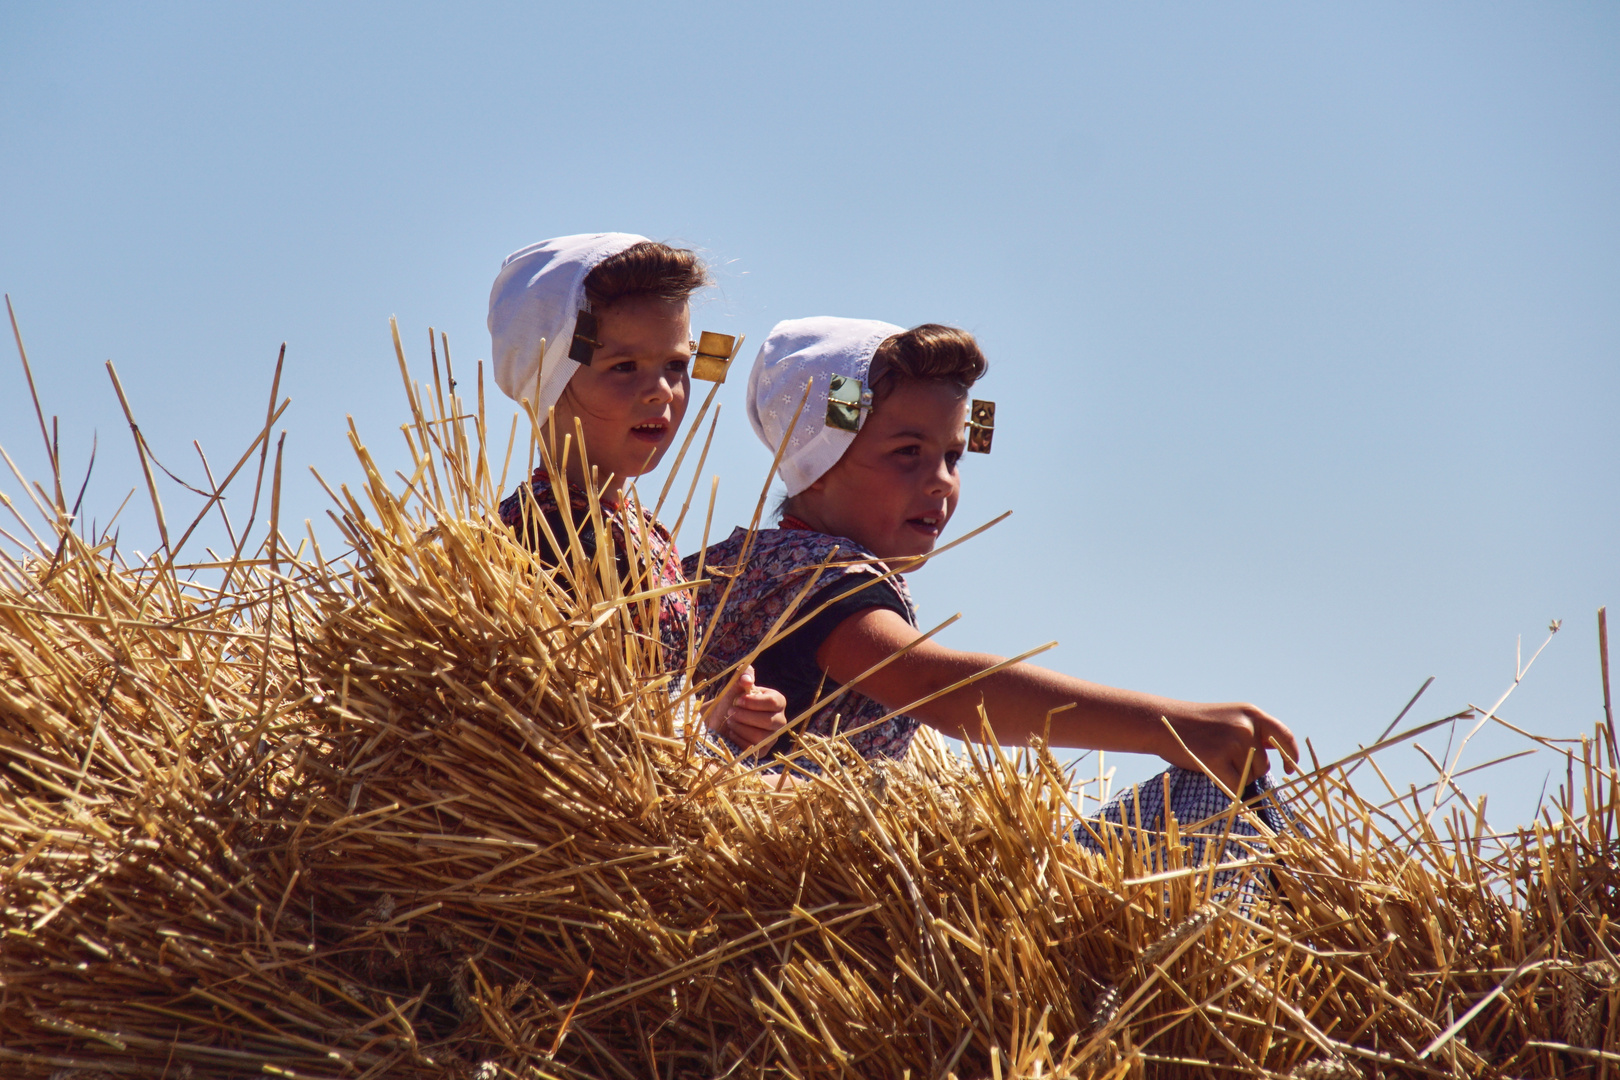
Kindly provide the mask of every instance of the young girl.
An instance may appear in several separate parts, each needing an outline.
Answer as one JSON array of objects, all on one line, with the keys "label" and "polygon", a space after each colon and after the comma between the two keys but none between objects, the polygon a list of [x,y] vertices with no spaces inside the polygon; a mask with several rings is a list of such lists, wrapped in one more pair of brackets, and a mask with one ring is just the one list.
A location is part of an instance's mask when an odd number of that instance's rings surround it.
[{"label": "young girl", "polygon": [[[1025,663],[1005,667],[949,694],[934,695],[1001,662],[997,656],[955,650],[919,637],[916,613],[902,576],[882,576],[933,549],[956,508],[961,480],[957,465],[970,440],[968,388],[986,371],[986,360],[971,334],[931,323],[908,331],[885,322],[815,317],[778,323],[758,355],[749,382],[749,412],[755,431],[773,452],[782,447],[780,471],[787,490],[779,529],[758,532],[751,545],[742,530],[705,552],[695,614],[700,627],[722,610],[698,671],[714,675],[750,653],[819,570],[820,576],[791,619],[827,606],[800,628],[768,648],[754,661],[761,680],[783,691],[788,718],[813,710],[803,729],[822,736],[841,732],[862,756],[901,757],[921,722],[964,741],[981,738],[980,704],[1003,742],[1049,737],[1050,745],[1155,754],[1178,766],[1159,780],[1184,825],[1225,810],[1230,801],[1206,778],[1205,766],[1234,793],[1268,772],[1270,747],[1280,750],[1290,771],[1298,750],[1290,729],[1253,705],[1196,703],[1103,686]],[[1152,781],[1143,786],[1143,807],[1162,802]],[[833,384],[852,405],[828,404]],[[861,675],[909,646],[909,650],[870,675]],[[1113,804],[1115,822],[1129,810]],[[794,763],[814,771],[801,755]]]},{"label": "young girl", "polygon": [[[500,517],[550,566],[565,561],[546,535],[565,546],[574,534],[586,559],[595,555],[597,539],[586,488],[593,483],[621,577],[636,592],[685,582],[669,532],[647,511],[626,506],[625,488],[634,478],[657,467],[675,437],[686,411],[692,353],[688,298],[709,280],[697,254],[622,232],[564,236],[526,247],[506,259],[491,291],[488,320],[496,382],[512,399],[531,402],[542,422],[541,445],[562,448],[565,439],[581,431],[583,445],[566,454],[565,483],[557,486],[543,465],[500,506]],[[747,670],[707,712],[709,725],[736,739],[749,738],[784,722],[782,694],[755,685]],[[666,672],[684,668],[690,630],[689,593],[681,589],[663,594],[654,613]]]}]

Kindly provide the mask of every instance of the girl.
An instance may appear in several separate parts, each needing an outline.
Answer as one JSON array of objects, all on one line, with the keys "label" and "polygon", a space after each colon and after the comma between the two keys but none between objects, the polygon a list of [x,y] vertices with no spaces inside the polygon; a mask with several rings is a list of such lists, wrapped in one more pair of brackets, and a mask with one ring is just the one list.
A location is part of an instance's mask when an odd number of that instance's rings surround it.
[{"label": "girl", "polygon": [[[695,614],[700,627],[721,611],[698,671],[710,675],[749,655],[819,570],[818,582],[790,619],[822,609],[800,628],[764,650],[754,663],[761,680],[784,692],[789,718],[811,711],[803,729],[822,736],[845,732],[848,743],[865,757],[901,757],[921,722],[961,740],[981,738],[981,701],[999,739],[1022,742],[1044,735],[1051,745],[1156,754],[1178,767],[1160,779],[1179,820],[1188,823],[1224,811],[1230,802],[1203,773],[1206,766],[1233,793],[1269,771],[1268,748],[1278,749],[1290,771],[1298,749],[1289,728],[1253,705],[1196,703],[1103,686],[1025,663],[1005,667],[949,694],[939,692],[1002,661],[997,656],[959,651],[919,637],[916,613],[902,576],[888,572],[932,551],[955,510],[960,488],[958,461],[969,443],[969,388],[986,370],[986,360],[971,334],[931,323],[908,330],[883,322],[813,317],[778,323],[760,351],[749,380],[749,413],[755,431],[773,452],[781,448],[780,472],[787,489],[779,528],[749,537],[741,530],[704,553]],[[907,649],[875,673],[862,673]],[[696,577],[698,561],[688,559],[688,574]],[[801,755],[794,764],[814,769]]]},{"label": "girl", "polygon": [[[566,561],[552,546],[577,538],[584,559],[594,556],[597,540],[586,487],[593,484],[621,578],[637,592],[685,582],[669,532],[645,510],[625,506],[625,485],[659,465],[678,431],[687,407],[692,346],[688,298],[709,280],[696,253],[620,232],[557,237],[522,249],[506,259],[491,291],[488,320],[496,382],[512,399],[531,402],[542,422],[541,445],[560,448],[565,438],[582,432],[582,445],[564,456],[565,483],[557,486],[543,465],[500,506],[500,517],[550,566]],[[741,740],[784,723],[782,694],[754,685],[752,671],[746,671],[707,711],[708,725]],[[663,594],[653,613],[666,672],[684,668],[689,632],[689,593],[681,589]]]}]

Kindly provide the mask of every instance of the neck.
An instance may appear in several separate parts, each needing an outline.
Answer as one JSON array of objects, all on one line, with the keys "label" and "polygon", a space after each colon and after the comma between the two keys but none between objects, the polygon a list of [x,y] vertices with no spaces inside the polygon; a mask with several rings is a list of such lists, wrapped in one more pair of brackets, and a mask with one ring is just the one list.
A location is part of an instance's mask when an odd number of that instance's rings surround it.
[{"label": "neck", "polygon": [[626,479],[615,476],[609,476],[605,483],[601,481],[600,470],[593,467],[592,472],[597,474],[596,478],[587,477],[576,457],[568,462],[567,477],[570,483],[596,492],[598,499],[603,502],[617,505],[621,502]]},{"label": "neck", "polygon": [[781,518],[782,528],[796,528],[830,534],[821,517],[813,507],[806,506],[800,497],[796,496],[787,500],[782,507]]},{"label": "neck", "polygon": [[[623,490],[628,480],[615,475],[606,478],[606,483],[602,482],[600,469],[594,466],[590,470],[596,474],[595,478],[589,475],[581,462],[577,448],[571,441],[567,451],[567,459],[561,471],[569,484],[584,490],[594,490],[599,500],[616,506],[622,502]],[[554,445],[547,439],[548,432],[542,432],[542,443],[549,451]],[[541,465],[541,469],[554,476],[558,470]],[[556,454],[564,453],[563,448],[559,443],[555,448]],[[555,456],[551,460],[555,466]]]}]

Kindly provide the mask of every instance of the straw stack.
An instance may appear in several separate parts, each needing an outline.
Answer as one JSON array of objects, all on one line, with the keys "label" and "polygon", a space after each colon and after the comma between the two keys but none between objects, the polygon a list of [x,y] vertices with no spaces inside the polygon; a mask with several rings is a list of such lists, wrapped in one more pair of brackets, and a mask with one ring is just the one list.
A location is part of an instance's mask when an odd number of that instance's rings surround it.
[{"label": "straw stack", "polygon": [[271,418],[238,467],[267,482],[268,534],[228,556],[181,562],[179,541],[131,565],[109,537],[83,534],[59,480],[32,489],[34,531],[0,565],[0,1075],[22,1077],[630,1077],[1620,1076],[1620,875],[1616,863],[1620,799],[1611,734],[1549,747],[1568,761],[1556,807],[1530,829],[1498,838],[1446,773],[1429,789],[1372,801],[1349,786],[1357,758],[1312,769],[1288,791],[1301,831],[1272,839],[1240,869],[1260,892],[1221,888],[1174,843],[1167,861],[1142,837],[1095,857],[1065,838],[1079,809],[1076,784],[1043,748],[952,755],[925,738],[906,761],[874,767],[833,743],[807,741],[822,778],[783,792],[745,765],[696,753],[686,732],[700,687],[661,675],[648,637],[656,596],[618,578],[611,550],[548,574],[497,520],[481,398],[469,416],[435,350],[431,384],[407,383],[414,473],[387,480],[355,434],[359,484],[335,490],[342,557],[282,535]]}]

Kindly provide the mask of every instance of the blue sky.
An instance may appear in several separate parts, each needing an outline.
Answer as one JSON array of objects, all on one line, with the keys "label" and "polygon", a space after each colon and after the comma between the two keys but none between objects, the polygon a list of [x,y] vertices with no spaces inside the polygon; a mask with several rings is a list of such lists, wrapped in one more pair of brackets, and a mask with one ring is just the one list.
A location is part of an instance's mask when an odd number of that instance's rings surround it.
[{"label": "blue sky", "polygon": [[[695,321],[760,342],[775,320],[819,313],[958,324],[979,334],[993,365],[981,393],[999,402],[996,453],[968,462],[958,528],[1013,510],[1012,519],[913,579],[926,622],[964,614],[946,641],[1009,654],[1057,638],[1048,663],[1085,678],[1185,697],[1254,700],[1334,756],[1375,735],[1429,674],[1438,680],[1413,715],[1430,718],[1497,699],[1554,617],[1566,624],[1503,713],[1539,733],[1577,735],[1601,716],[1594,611],[1620,597],[1620,11],[1608,4],[1344,5],[121,5],[0,3],[0,286],[15,302],[48,410],[60,414],[69,470],[83,470],[93,432],[102,446],[86,505],[104,520],[139,479],[102,362],[115,361],[149,440],[178,475],[196,477],[195,438],[217,463],[234,458],[260,421],[277,347],[287,341],[288,461],[352,480],[346,414],[385,461],[400,463],[402,403],[386,326],[393,314],[422,364],[428,325],[444,330],[461,365],[488,355],[487,290],[505,253],[550,235],[615,228],[701,247],[720,280]],[[717,523],[746,520],[769,462],[744,421],[739,377],[722,390]],[[1471,778],[1506,826],[1530,814],[1550,760]],[[17,366],[0,391],[0,443],[35,477],[44,463]],[[311,479],[290,469],[283,519],[323,518],[327,503]],[[1465,764],[1524,744],[1492,729]],[[125,546],[151,545],[145,514],[125,524]],[[1409,754],[1391,763],[1403,780],[1428,772]]]}]

